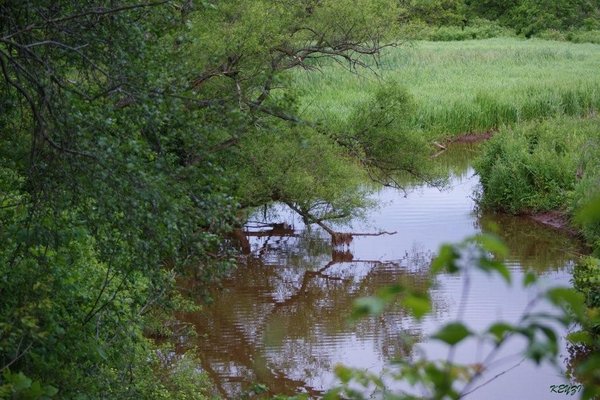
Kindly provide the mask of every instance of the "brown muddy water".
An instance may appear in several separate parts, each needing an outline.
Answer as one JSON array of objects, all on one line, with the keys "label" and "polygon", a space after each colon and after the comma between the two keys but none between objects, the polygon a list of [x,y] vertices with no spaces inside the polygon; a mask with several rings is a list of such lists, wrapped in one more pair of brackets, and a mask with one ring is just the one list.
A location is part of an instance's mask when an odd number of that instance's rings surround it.
[{"label": "brown muddy water", "polygon": [[[520,283],[527,269],[535,271],[546,285],[568,285],[573,261],[579,250],[579,243],[561,232],[521,218],[477,213],[473,197],[478,187],[478,178],[468,164],[474,148],[464,146],[440,157],[440,162],[448,164],[450,179],[448,188],[443,190],[422,186],[413,187],[408,196],[391,189],[382,190],[375,195],[382,205],[346,230],[359,232],[396,231],[394,235],[356,237],[343,251],[333,251],[326,234],[318,230],[306,230],[299,219],[282,207],[265,222],[285,222],[295,228],[278,236],[261,233],[250,236],[251,254],[214,293],[214,302],[196,314],[187,316],[186,321],[194,323],[198,336],[188,341],[185,346],[196,348],[204,370],[209,374],[223,398],[240,398],[256,384],[267,386],[271,393],[291,394],[307,393],[316,398],[337,383],[332,369],[338,363],[378,373],[384,370],[392,360],[425,356],[435,359],[446,359],[448,348],[426,338],[437,328],[458,316],[465,281],[463,276],[438,275],[430,293],[434,305],[433,314],[418,323],[399,307],[393,307],[383,315],[348,323],[355,298],[371,295],[379,288],[400,281],[418,286],[425,282],[430,261],[442,243],[458,242],[495,224],[512,252],[507,262],[515,281],[510,288],[500,280],[483,274],[471,274],[463,321],[477,331],[498,320],[516,322],[537,291],[523,288]],[[551,399],[563,396],[551,392],[551,386],[566,383],[560,369],[523,362],[519,352],[523,343],[512,341],[479,383],[498,377],[466,397],[470,399]],[[467,363],[479,363],[490,349],[472,340],[458,347],[456,360]],[[561,359],[568,359],[563,343]]]}]

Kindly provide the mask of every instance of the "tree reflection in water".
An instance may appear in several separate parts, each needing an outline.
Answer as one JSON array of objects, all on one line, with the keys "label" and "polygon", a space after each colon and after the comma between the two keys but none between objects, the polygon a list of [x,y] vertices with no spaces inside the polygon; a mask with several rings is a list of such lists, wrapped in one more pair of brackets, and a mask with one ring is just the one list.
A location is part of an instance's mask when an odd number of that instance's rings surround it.
[{"label": "tree reflection in water", "polygon": [[211,376],[224,397],[234,397],[253,383],[264,383],[275,393],[292,393],[305,392],[316,396],[333,381],[332,370],[336,362],[357,362],[356,357],[372,357],[358,360],[365,366],[370,363],[380,368],[386,361],[396,358],[411,357],[411,343],[421,340],[421,334],[405,311],[397,307],[379,317],[368,318],[355,323],[349,322],[353,301],[358,297],[370,295],[378,289],[401,280],[417,288],[424,287],[427,280],[427,271],[433,254],[429,252],[407,252],[402,259],[388,261],[355,259],[347,249],[333,249],[328,238],[315,231],[298,234],[292,231],[279,235],[254,234],[251,238],[251,253],[246,260],[224,284],[214,302],[199,313],[186,316],[186,320],[193,323],[199,335],[191,345],[197,347],[202,359],[202,366]]}]

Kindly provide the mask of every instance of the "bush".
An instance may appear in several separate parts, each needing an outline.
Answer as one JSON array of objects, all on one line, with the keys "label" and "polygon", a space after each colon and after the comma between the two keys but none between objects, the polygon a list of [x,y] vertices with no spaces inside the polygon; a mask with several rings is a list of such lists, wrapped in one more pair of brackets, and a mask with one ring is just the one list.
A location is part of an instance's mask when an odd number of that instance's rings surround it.
[{"label": "bush", "polygon": [[476,19],[471,21],[466,25],[456,25],[434,26],[428,25],[419,21],[409,23],[401,27],[401,35],[407,39],[418,40],[441,41],[457,41],[477,39],[485,39],[497,37],[510,37],[515,36],[514,30],[502,26],[496,22],[483,19]]},{"label": "bush", "polygon": [[463,0],[400,0],[399,20],[404,22],[409,21],[420,21],[430,25],[440,26],[443,25],[457,25],[466,21],[466,8]]},{"label": "bush", "polygon": [[512,213],[525,213],[564,209],[575,188],[581,146],[584,142],[585,133],[598,127],[598,122],[554,119],[546,122],[537,122],[529,123],[513,129],[506,129],[502,131],[486,144],[482,155],[476,163],[475,167],[480,176],[484,192],[482,200],[482,205]]},{"label": "bush", "polygon": [[[587,306],[591,308],[600,308],[600,260],[592,257],[586,257],[579,262],[576,266],[573,273],[573,279],[574,287],[585,295]],[[595,327],[596,332],[600,334],[600,326]]]},{"label": "bush", "polygon": [[589,43],[600,44],[600,29],[593,30],[577,30],[569,32],[566,36],[567,40],[571,41],[575,43]]},{"label": "bush", "polygon": [[560,41],[569,41],[575,43],[587,43],[600,44],[600,29],[590,29],[588,30],[576,29],[565,31],[554,29],[546,29],[534,35],[535,38],[547,40]]},{"label": "bush", "polygon": [[555,29],[549,29],[542,31],[535,35],[536,38],[545,40],[562,41],[566,41],[567,37],[565,33]]}]

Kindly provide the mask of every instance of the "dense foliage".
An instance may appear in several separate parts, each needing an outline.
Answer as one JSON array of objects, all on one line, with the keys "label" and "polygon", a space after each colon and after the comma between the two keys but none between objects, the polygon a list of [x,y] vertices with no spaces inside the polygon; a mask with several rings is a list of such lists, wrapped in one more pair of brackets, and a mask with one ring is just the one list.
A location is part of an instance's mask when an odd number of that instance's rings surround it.
[{"label": "dense foliage", "polygon": [[559,209],[564,206],[567,198],[572,195],[579,175],[585,171],[592,174],[596,166],[580,165],[580,155],[588,138],[597,128],[597,121],[585,121],[587,122],[550,120],[542,123],[537,122],[502,131],[487,144],[483,156],[476,165],[484,191],[484,205],[514,213],[529,213]]},{"label": "dense foliage", "polygon": [[[597,118],[579,120],[564,118],[526,124],[509,129],[504,129],[485,145],[483,153],[475,166],[480,175],[483,188],[482,204],[487,207],[514,213],[532,213],[558,210],[571,215],[598,196],[598,188],[600,151],[599,122]],[[587,220],[581,222],[581,227],[589,242],[597,247],[599,237],[598,222]]]},{"label": "dense foliage", "polygon": [[185,110],[180,101],[163,96],[169,64],[160,39],[178,26],[180,15],[174,8],[146,6],[133,2],[112,3],[84,2],[8,1],[1,4],[2,32],[0,46],[2,122],[0,148],[0,241],[0,290],[3,300],[0,306],[0,367],[5,373],[3,390],[6,394],[30,389],[11,378],[17,372],[58,389],[61,398],[97,398],[101,392],[110,397],[146,397],[164,390],[163,382],[150,377],[153,367],[148,362],[148,344],[142,335],[142,323],[149,308],[168,306],[173,278],[187,271],[201,278],[208,278],[220,269],[221,240],[218,235],[232,221],[234,201],[218,188],[225,185],[218,168],[208,162],[192,167],[184,162],[185,157],[205,155],[207,150],[196,141],[206,134],[193,118],[208,118],[193,110]]},{"label": "dense foliage", "polygon": [[366,204],[358,180],[370,170],[383,180],[393,171],[415,167],[404,163],[379,165],[390,148],[371,148],[358,131],[352,143],[295,116],[295,93],[289,89],[288,70],[299,67],[312,69],[321,57],[335,57],[354,67],[355,54],[376,55],[394,16],[394,3],[385,0],[341,1],[225,1],[215,2],[59,1],[32,0],[1,2],[0,77],[0,242],[0,370],[0,397],[13,396],[77,398],[157,398],[170,395],[203,397],[202,391],[189,391],[195,381],[203,379],[191,369],[161,367],[164,358],[152,356],[150,343],[141,335],[148,317],[182,303],[172,290],[180,277],[192,276],[202,290],[233,263],[223,235],[237,225],[239,209],[278,200],[285,201],[320,219],[346,217]]}]

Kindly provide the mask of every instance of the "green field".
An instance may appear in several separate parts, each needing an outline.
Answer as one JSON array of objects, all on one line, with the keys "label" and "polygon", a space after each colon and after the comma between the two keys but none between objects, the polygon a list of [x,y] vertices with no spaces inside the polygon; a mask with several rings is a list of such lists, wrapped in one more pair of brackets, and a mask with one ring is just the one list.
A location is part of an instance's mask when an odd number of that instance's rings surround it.
[{"label": "green field", "polygon": [[294,77],[302,91],[301,110],[306,117],[322,119],[333,117],[343,120],[352,109],[368,99],[376,87],[387,81],[395,81],[406,87],[413,98],[416,106],[410,121],[412,127],[435,137],[485,131],[518,122],[553,116],[565,115],[586,116],[600,107],[600,45],[505,38],[456,42],[409,42],[386,50],[376,66],[372,63],[372,72],[359,69],[359,73],[352,72],[344,65],[333,63],[320,65],[320,73],[297,71]]},{"label": "green field", "polygon": [[[347,65],[330,61],[319,66],[320,72],[297,71],[294,77],[301,90],[301,113],[307,119],[315,119],[336,130],[355,130],[357,110],[372,110],[376,102],[370,101],[381,87],[393,83],[406,88],[413,105],[402,103],[398,107],[408,107],[408,111],[396,114],[406,122],[398,126],[408,127],[408,136],[426,138],[430,140],[448,139],[460,134],[500,131],[485,147],[477,164],[484,188],[482,206],[514,213],[531,213],[558,210],[570,215],[598,194],[598,170],[597,161],[600,157],[598,143],[600,99],[600,45],[513,38],[490,39],[454,42],[408,42],[386,50],[371,71],[358,68],[359,73],[349,70]],[[596,224],[587,224],[582,230],[590,243],[599,243],[600,227]]]}]

